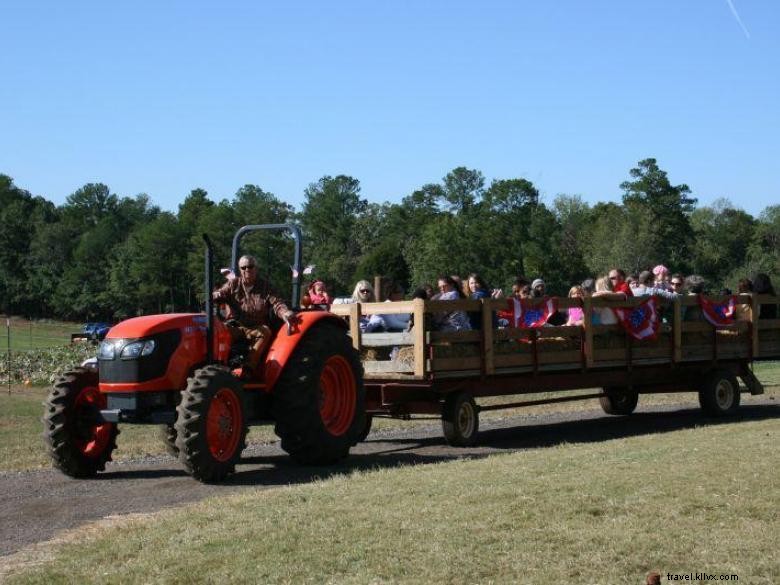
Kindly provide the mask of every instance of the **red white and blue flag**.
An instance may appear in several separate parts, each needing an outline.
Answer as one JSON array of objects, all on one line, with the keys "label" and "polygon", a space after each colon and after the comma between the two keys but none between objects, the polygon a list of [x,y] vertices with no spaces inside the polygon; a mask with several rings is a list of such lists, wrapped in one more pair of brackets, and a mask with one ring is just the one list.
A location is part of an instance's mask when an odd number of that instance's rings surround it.
[{"label": "red white and blue flag", "polygon": [[541,303],[532,303],[525,299],[520,299],[514,298],[510,299],[508,314],[511,312],[511,321],[513,327],[518,328],[536,328],[544,326],[547,322],[557,310],[557,299],[548,297],[544,297]]},{"label": "red white and blue flag", "polygon": [[733,324],[736,311],[736,297],[731,295],[726,302],[718,303],[706,298],[702,295],[698,295],[698,300],[702,313],[706,320],[716,327],[727,326]]},{"label": "red white and blue flag", "polygon": [[652,296],[636,307],[613,309],[622,325],[631,336],[638,340],[653,339],[658,335],[660,322],[656,298]]}]

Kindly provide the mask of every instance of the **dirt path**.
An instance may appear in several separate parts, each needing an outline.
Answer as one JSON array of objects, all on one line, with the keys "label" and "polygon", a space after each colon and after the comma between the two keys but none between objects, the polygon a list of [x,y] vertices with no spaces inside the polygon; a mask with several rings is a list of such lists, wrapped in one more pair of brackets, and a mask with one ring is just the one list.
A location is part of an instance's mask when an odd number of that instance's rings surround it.
[{"label": "dirt path", "polygon": [[632,417],[608,417],[598,410],[517,417],[482,423],[479,446],[465,449],[448,447],[442,440],[440,425],[434,421],[422,428],[371,434],[366,442],[353,449],[353,455],[340,465],[332,467],[303,468],[293,463],[276,444],[249,447],[236,473],[223,485],[202,485],[186,475],[175,460],[167,457],[112,464],[95,480],[74,480],[52,470],[0,473],[0,559],[29,545],[49,540],[58,533],[108,516],[151,512],[217,495],[225,495],[248,489],[267,489],[284,485],[302,483],[352,470],[447,461],[462,458],[470,458],[566,443],[604,441],[618,438],[679,430],[707,424],[736,424],[747,420],[780,419],[780,405],[770,398],[754,397],[735,417],[727,420],[707,419],[689,405],[642,407]]}]

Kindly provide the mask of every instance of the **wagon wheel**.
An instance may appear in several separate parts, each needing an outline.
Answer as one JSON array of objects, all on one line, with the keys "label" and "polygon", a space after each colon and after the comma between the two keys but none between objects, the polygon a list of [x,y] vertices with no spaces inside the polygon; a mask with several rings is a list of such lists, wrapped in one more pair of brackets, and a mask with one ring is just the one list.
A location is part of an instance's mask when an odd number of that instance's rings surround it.
[{"label": "wagon wheel", "polygon": [[699,400],[701,407],[706,414],[712,416],[722,416],[732,414],[738,409],[740,402],[740,390],[738,382],[736,378],[731,372],[724,370],[716,370],[709,375],[705,380],[699,392]]},{"label": "wagon wheel", "polygon": [[479,425],[479,409],[470,393],[463,391],[451,394],[446,397],[442,412],[442,426],[445,439],[449,445],[462,447],[474,445],[476,441]]},{"label": "wagon wheel", "polygon": [[615,415],[629,415],[633,413],[637,406],[638,402],[638,392],[624,388],[604,388],[604,395],[599,398],[599,403],[606,414]]}]

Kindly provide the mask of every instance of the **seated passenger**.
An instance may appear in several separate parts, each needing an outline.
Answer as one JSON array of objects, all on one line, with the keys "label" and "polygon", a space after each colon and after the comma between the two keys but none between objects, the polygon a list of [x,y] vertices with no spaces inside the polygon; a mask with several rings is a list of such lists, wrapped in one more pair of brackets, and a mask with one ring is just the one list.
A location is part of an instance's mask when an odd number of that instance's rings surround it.
[{"label": "seated passenger", "polygon": [[[600,277],[595,284],[595,291],[592,296],[595,297],[611,299],[617,298],[622,300],[626,298],[624,293],[615,293],[612,286],[612,280],[608,277]],[[616,315],[612,309],[608,307],[593,307],[592,322],[595,325],[610,325],[618,323]]]},{"label": "seated passenger", "polygon": [[[407,313],[401,314],[382,314],[377,316],[383,321],[385,331],[390,332],[402,332],[408,330],[410,325],[411,315]],[[383,295],[387,302],[395,302],[404,300],[404,290],[399,284],[393,281],[389,281],[383,285]]]},{"label": "seated passenger", "polygon": [[310,284],[307,291],[309,301],[311,305],[317,305],[323,308],[326,308],[334,302],[327,290],[325,283],[321,280],[317,279]]},{"label": "seated passenger", "polygon": [[626,281],[626,274],[621,268],[613,268],[609,273],[609,278],[611,285],[611,291],[618,293],[624,293],[628,297],[632,297],[633,295],[630,287]]},{"label": "seated passenger", "polygon": [[669,290],[670,286],[669,280],[669,272],[668,268],[663,265],[659,264],[653,268],[652,272],[654,279],[653,287],[658,289]]},{"label": "seated passenger", "polygon": [[583,292],[584,296],[591,296],[595,291],[595,280],[592,278],[587,278],[582,281],[581,285]]},{"label": "seated passenger", "polygon": [[[434,316],[433,325],[436,330],[443,331],[450,331],[471,330],[470,322],[467,315],[464,311],[452,311],[454,312],[442,313]],[[450,276],[443,275],[439,277],[438,282],[439,293],[435,300],[460,300],[462,298],[462,292],[458,287],[456,281]]]},{"label": "seated passenger", "polygon": [[679,296],[677,292],[655,286],[656,281],[652,272],[648,271],[642,271],[637,278],[637,286],[632,289],[633,295],[637,297],[650,296],[656,296],[671,300]]},{"label": "seated passenger", "polygon": [[[465,284],[468,292],[467,297],[474,300],[491,298],[491,293],[490,289],[484,281],[481,276],[476,273],[471,273],[468,278]],[[468,314],[471,327],[474,330],[480,330],[482,326],[482,319],[481,312],[475,311]]]},{"label": "seated passenger", "polygon": [[[735,317],[737,320],[748,321],[752,321],[752,303],[737,303]],[[741,295],[744,294],[753,294],[753,285],[751,280],[747,278],[743,278],[738,281],[737,293]]]},{"label": "seated passenger", "polygon": [[669,284],[670,290],[679,294],[684,294],[684,279],[683,275],[679,273],[675,273],[675,274],[671,276]]},{"label": "seated passenger", "polygon": [[[568,310],[568,317],[566,323],[567,326],[573,326],[582,325],[584,322],[584,313],[582,307],[570,307]],[[575,285],[570,288],[568,295],[569,298],[580,299],[584,299],[584,292],[581,286]]]},{"label": "seated passenger", "polygon": [[546,284],[542,278],[537,278],[532,282],[531,287],[531,293],[533,298],[542,298],[545,296],[546,288]]},{"label": "seated passenger", "polygon": [[[356,284],[351,297],[343,297],[335,299],[333,304],[340,304],[363,303],[374,302],[375,298],[373,288],[369,281],[365,280],[359,280]],[[359,325],[361,331],[365,333],[369,332],[382,331],[384,328],[384,323],[378,315],[373,315],[369,316],[361,315]]]},{"label": "seated passenger", "polygon": [[[754,293],[758,295],[770,295],[775,296],[776,294],[771,282],[770,277],[764,273],[757,273],[752,280]],[[777,305],[764,303],[759,306],[759,318],[760,320],[777,318]]]},{"label": "seated passenger", "polygon": [[[689,296],[704,294],[705,290],[705,281],[703,277],[694,274],[685,278],[684,286],[687,291]],[[703,319],[703,314],[700,307],[697,303],[696,305],[687,306],[682,317],[684,321],[699,321]]]}]

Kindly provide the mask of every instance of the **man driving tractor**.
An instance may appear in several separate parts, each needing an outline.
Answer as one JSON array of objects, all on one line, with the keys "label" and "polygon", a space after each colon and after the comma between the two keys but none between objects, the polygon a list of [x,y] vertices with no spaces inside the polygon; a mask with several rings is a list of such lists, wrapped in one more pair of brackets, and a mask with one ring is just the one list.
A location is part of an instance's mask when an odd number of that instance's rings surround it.
[{"label": "man driving tractor", "polygon": [[257,369],[260,359],[272,340],[273,333],[269,325],[269,308],[288,325],[293,322],[294,313],[276,292],[269,282],[257,277],[257,261],[253,256],[245,255],[239,259],[238,266],[240,274],[238,278],[231,278],[211,295],[214,301],[226,303],[230,308],[234,321],[228,321],[226,324],[234,342],[246,340],[251,345],[244,369],[244,377],[248,377]]}]

